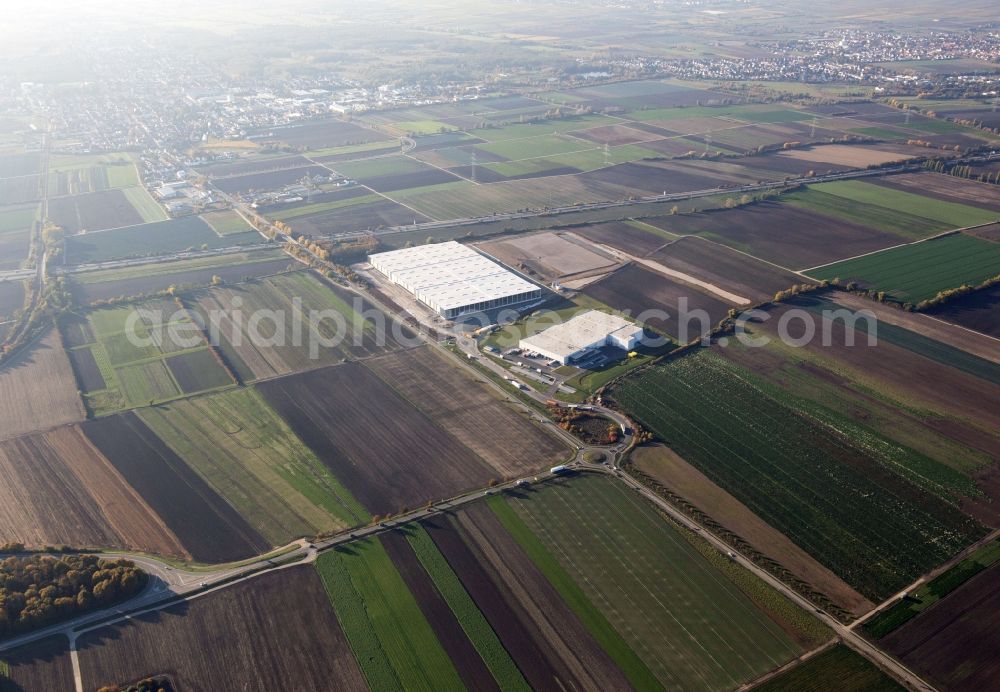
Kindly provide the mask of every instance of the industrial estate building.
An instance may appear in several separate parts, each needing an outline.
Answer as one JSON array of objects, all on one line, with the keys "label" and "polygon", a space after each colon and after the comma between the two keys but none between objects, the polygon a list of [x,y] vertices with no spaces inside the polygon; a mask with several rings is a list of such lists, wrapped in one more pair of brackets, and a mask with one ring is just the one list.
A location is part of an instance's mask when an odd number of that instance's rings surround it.
[{"label": "industrial estate building", "polygon": [[394,283],[404,288],[443,317],[450,319],[463,315],[531,301],[540,298],[542,289],[470,248],[455,241],[449,241],[369,255],[371,265]]},{"label": "industrial estate building", "polygon": [[612,346],[629,351],[642,341],[643,329],[619,316],[592,310],[576,316],[561,324],[555,325],[538,333],[520,340],[519,346],[526,351],[534,352],[564,365],[581,358],[589,352],[607,346]]}]

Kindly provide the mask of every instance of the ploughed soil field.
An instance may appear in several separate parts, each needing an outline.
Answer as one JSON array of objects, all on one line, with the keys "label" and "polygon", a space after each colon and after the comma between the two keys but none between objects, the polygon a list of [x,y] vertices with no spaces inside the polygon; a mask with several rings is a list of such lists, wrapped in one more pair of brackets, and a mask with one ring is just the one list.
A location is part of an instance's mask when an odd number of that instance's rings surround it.
[{"label": "ploughed soil field", "polygon": [[30,432],[49,428],[66,423],[84,420],[85,411],[77,391],[77,385],[58,330],[52,329],[44,336],[26,348],[0,369],[0,440]]},{"label": "ploughed soil field", "polygon": [[[631,264],[618,271],[586,286],[583,293],[617,310],[627,311],[631,317],[638,319],[649,326],[685,343],[707,332],[726,316],[733,305],[710,293],[702,291],[637,264]],[[702,321],[693,311],[704,311],[708,319]],[[682,301],[686,314],[681,310]]]},{"label": "ploughed soil field", "polygon": [[880,645],[927,678],[941,690],[990,690],[1000,678],[1000,659],[996,655],[1000,642],[1000,633],[992,617],[1000,610],[1000,591],[996,588],[1000,575],[1000,563],[996,563],[971,579],[958,589],[894,632],[880,640]]},{"label": "ploughed soil field", "polygon": [[49,219],[61,227],[66,234],[74,234],[83,231],[96,231],[113,228],[142,224],[144,219],[121,190],[115,189],[74,196],[57,198],[49,202]]},{"label": "ploughed soil field", "polygon": [[505,403],[489,388],[473,381],[469,375],[432,347],[424,347],[368,360],[364,363],[384,381],[446,431],[482,458],[502,477],[514,477],[534,472],[540,468],[554,465],[565,459],[568,453],[566,445],[551,434],[527,420],[524,414]]},{"label": "ploughed soil field", "polygon": [[261,535],[159,438],[135,413],[128,413],[88,421],[81,426],[88,439],[110,462],[121,476],[159,516],[166,528],[176,536],[195,560],[206,562],[223,562],[245,558],[265,552],[271,547]]},{"label": "ploughed soil field", "polygon": [[661,264],[672,270],[679,271],[748,299],[752,302],[770,300],[776,292],[787,289],[796,284],[808,283],[808,280],[791,272],[753,258],[722,245],[697,237],[685,237],[664,247],[650,255],[649,259]]},{"label": "ploughed soil field", "polygon": [[311,165],[311,161],[303,156],[295,155],[293,156],[285,156],[250,158],[232,163],[219,163],[200,168],[199,172],[214,179],[218,179],[304,167]]},{"label": "ploughed soil field", "polygon": [[298,182],[307,177],[319,176],[330,176],[330,171],[322,166],[312,165],[306,165],[298,168],[286,168],[242,175],[236,175],[212,180],[214,186],[226,193],[242,193],[254,190],[271,190]]},{"label": "ploughed soil field", "polygon": [[297,567],[265,575],[195,600],[86,634],[79,641],[80,668],[86,690],[137,679],[150,674],[169,674],[179,690],[278,689],[318,690],[329,687],[334,680],[338,689],[353,690],[365,689],[365,682],[313,568]]},{"label": "ploughed soil field", "polygon": [[0,661],[6,664],[9,671],[8,676],[0,675],[0,691],[5,692],[31,692],[35,690],[75,690],[74,678],[67,638],[60,636],[55,636],[2,655]]},{"label": "ploughed soil field", "polygon": [[939,307],[932,309],[929,313],[939,318],[979,332],[1000,338],[1000,284],[995,286],[971,293],[951,300]]},{"label": "ploughed soil field", "polygon": [[632,255],[644,256],[663,246],[670,238],[652,231],[633,224],[638,222],[615,221],[611,222],[592,224],[573,228],[572,232],[595,243],[608,246]]},{"label": "ploughed soil field", "polygon": [[253,138],[261,141],[282,142],[294,148],[304,150],[343,146],[349,144],[358,144],[390,139],[385,135],[372,129],[340,120],[318,120],[285,127],[274,127],[258,133]]},{"label": "ploughed soil field", "polygon": [[166,527],[153,510],[81,431],[80,427],[74,425],[39,434],[17,438],[0,443],[0,542],[21,542],[28,546],[67,545],[78,547],[114,547],[179,557],[189,556],[177,537]]},{"label": "ploughed soil field", "polygon": [[427,221],[428,217],[400,204],[383,199],[367,203],[342,207],[338,209],[293,218],[288,222],[295,231],[307,235],[325,235],[359,230],[374,229],[384,226],[395,226]]},{"label": "ploughed soil field", "polygon": [[883,187],[916,193],[923,196],[944,201],[965,204],[998,212],[998,218],[1000,218],[1000,186],[933,172],[899,174],[881,178],[873,178],[872,182]]},{"label": "ploughed soil field", "polygon": [[488,465],[450,435],[444,433],[427,417],[409,404],[365,367],[355,362],[265,382],[257,386],[268,402],[369,511],[375,514],[393,513],[405,507],[416,507],[427,500],[447,498],[460,490],[481,485],[494,475]]},{"label": "ploughed soil field", "polygon": [[864,226],[777,202],[764,202],[729,210],[721,210],[644,219],[645,222],[675,234],[702,236],[767,261],[792,269],[811,267],[897,245],[902,241],[898,236]]}]

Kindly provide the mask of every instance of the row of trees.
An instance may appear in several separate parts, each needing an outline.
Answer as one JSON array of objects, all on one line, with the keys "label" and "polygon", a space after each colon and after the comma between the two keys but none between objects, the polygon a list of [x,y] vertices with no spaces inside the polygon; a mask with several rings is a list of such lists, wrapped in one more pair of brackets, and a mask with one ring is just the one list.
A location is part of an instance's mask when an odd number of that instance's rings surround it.
[{"label": "row of trees", "polygon": [[7,557],[0,562],[0,637],[21,633],[44,627],[102,607],[106,607],[137,594],[146,582],[146,574],[129,560],[104,560],[92,555],[28,555]]}]

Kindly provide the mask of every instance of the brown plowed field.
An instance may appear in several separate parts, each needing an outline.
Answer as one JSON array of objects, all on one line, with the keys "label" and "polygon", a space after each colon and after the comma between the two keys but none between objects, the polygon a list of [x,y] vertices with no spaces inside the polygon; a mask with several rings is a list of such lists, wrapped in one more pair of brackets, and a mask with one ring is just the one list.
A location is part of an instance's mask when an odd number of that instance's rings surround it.
[{"label": "brown plowed field", "polygon": [[[692,316],[689,321],[686,342],[708,331],[727,315],[731,305],[714,296],[667,277],[637,264],[631,264],[622,269],[585,287],[583,293],[617,310],[627,311],[629,315],[676,339],[680,337],[680,299],[687,299],[687,313],[703,309],[710,319],[705,323]],[[647,311],[666,312],[667,318],[660,314],[643,315]]]},{"label": "brown plowed field", "polygon": [[776,292],[800,283],[812,283],[807,279],[714,242],[696,237],[685,237],[653,253],[650,258],[674,270],[679,271],[752,300],[770,300]]},{"label": "brown plowed field", "polygon": [[105,389],[107,385],[91,349],[83,349],[67,352],[73,368],[77,375],[82,391],[93,392]]},{"label": "brown plowed field", "polygon": [[[871,310],[880,321],[899,326],[922,335],[993,362],[1000,363],[1000,342],[950,325],[923,313],[908,312],[882,304],[860,296],[843,292],[839,292],[833,296],[837,304],[845,306],[853,310]],[[972,294],[968,297],[993,291],[1000,296],[1000,287]],[[944,308],[961,302],[957,300],[945,304]],[[994,317],[1000,324],[1000,312]]]},{"label": "brown plowed field", "polygon": [[268,402],[365,507],[374,514],[394,513],[405,507],[413,508],[427,501],[445,498],[474,487],[480,487],[498,474],[480,458],[400,396],[363,365],[349,363],[263,382],[257,387]]},{"label": "brown plowed field", "polygon": [[58,331],[52,328],[45,336],[28,347],[14,358],[0,366],[0,440],[85,419],[86,413],[77,391],[78,387]]},{"label": "brown plowed field", "polygon": [[931,172],[899,174],[885,177],[871,178],[870,182],[883,187],[909,192],[945,201],[958,203],[1000,212],[1000,186],[963,179],[954,176]]},{"label": "brown plowed field", "polygon": [[10,682],[0,676],[0,691],[5,692],[57,692],[75,690],[75,685],[67,638],[60,636],[55,636],[0,656],[10,666]]},{"label": "brown plowed field", "polygon": [[232,163],[215,164],[199,169],[201,174],[214,178],[220,178],[244,175],[309,166],[311,162],[303,156],[289,156],[249,158]]},{"label": "brown plowed field", "polygon": [[368,187],[379,192],[387,192],[460,181],[460,178],[445,171],[428,167],[426,170],[382,176],[365,179],[364,184]]},{"label": "brown plowed field", "polygon": [[735,209],[666,216],[645,220],[650,224],[679,235],[699,235],[742,251],[764,260],[792,269],[811,267],[893,246],[901,243],[898,236],[814,213],[807,210],[776,202],[764,202]]},{"label": "brown plowed field", "polygon": [[380,132],[349,122],[328,119],[311,121],[289,126],[272,128],[258,134],[262,135],[261,141],[272,141],[283,142],[292,147],[306,150],[328,148],[372,142],[390,138]]},{"label": "brown plowed field", "polygon": [[462,680],[470,690],[499,690],[495,680],[448,604],[439,592],[403,533],[395,531],[380,536],[381,543],[409,589],[445,651],[455,666]]},{"label": "brown plowed field", "polygon": [[[972,426],[979,426],[982,432],[990,431],[994,441],[983,451],[1000,458],[1000,441],[993,436],[1000,428],[1000,388],[988,381],[924,357],[883,340],[870,349],[863,334],[856,334],[856,346],[846,346],[844,321],[839,320],[827,326],[831,345],[823,346],[819,337],[804,347],[824,359],[835,358],[838,363],[838,370],[852,372],[855,379],[887,393],[896,393],[904,401],[919,409],[954,417],[953,421],[946,421],[951,428],[968,430],[969,439],[964,440],[972,446],[986,442],[982,435],[978,435]],[[783,306],[770,311],[773,318],[765,323],[752,325],[755,330],[763,330],[773,337],[777,334],[777,323],[788,308]],[[802,337],[803,329],[800,319],[788,323],[788,335],[793,339]],[[927,425],[935,426],[939,421],[928,418]],[[822,333],[823,325],[817,323],[817,335]]]},{"label": "brown plowed field", "polygon": [[669,239],[652,231],[643,230],[625,222],[608,222],[572,228],[572,232],[595,243],[606,245],[631,255],[644,256],[663,246]]},{"label": "brown plowed field", "polygon": [[493,579],[488,569],[466,543],[452,521],[441,516],[423,523],[429,534],[493,629],[526,680],[535,690],[566,689],[565,682],[570,679],[568,669],[553,653],[543,635],[534,627],[524,611],[516,602],[508,600],[509,596]]},{"label": "brown plowed field", "polygon": [[487,386],[476,381],[459,366],[449,362],[432,348],[426,347],[371,359],[365,363],[380,378],[447,432],[482,458],[494,469],[497,477],[511,478],[539,471],[564,461],[569,450],[560,440],[528,420],[524,415],[501,401]]},{"label": "brown plowed field", "polygon": [[588,275],[610,271],[620,263],[609,253],[593,247],[585,241],[568,234],[556,232],[541,232],[486,242],[478,245],[483,251],[509,266],[548,282],[562,278]]},{"label": "brown plowed field", "polygon": [[169,674],[179,690],[366,690],[364,679],[326,596],[322,583],[311,567],[302,566],[271,573],[204,597],[84,635],[79,641],[80,666],[85,690],[156,674]]},{"label": "brown plowed field", "polygon": [[45,433],[17,438],[0,443],[0,542],[22,542],[29,546],[62,545],[77,547],[113,547],[183,557],[188,555],[176,538],[162,523],[152,510],[88,441],[78,426],[68,426]]},{"label": "brown plowed field", "polygon": [[196,560],[217,563],[246,558],[263,552],[271,547],[245,520],[175,454],[133,413],[129,413],[88,421],[82,427],[87,437],[105,456],[123,477],[144,499]]},{"label": "brown plowed field", "polygon": [[844,166],[852,168],[864,168],[870,165],[876,165],[905,160],[920,155],[926,155],[907,152],[898,147],[882,147],[859,145],[837,144],[824,144],[805,149],[797,149],[780,152],[777,156],[804,161],[814,162],[819,167],[828,166]]},{"label": "brown plowed field", "polygon": [[388,200],[379,200],[374,202],[341,208],[326,212],[293,218],[288,222],[295,231],[308,235],[319,235],[356,230],[375,229],[384,226],[395,226],[427,221],[429,218],[409,208]]},{"label": "brown plowed field", "polygon": [[581,174],[579,177],[585,184],[595,182],[615,185],[641,193],[650,194],[675,193],[714,189],[729,181],[715,177],[709,174],[687,170],[675,164],[665,164],[661,166],[633,163],[626,163]]},{"label": "brown plowed field", "polygon": [[49,218],[68,234],[74,234],[83,231],[94,231],[142,224],[144,219],[120,189],[115,189],[52,199],[49,205]]},{"label": "brown plowed field", "polygon": [[572,689],[616,690],[627,689],[630,685],[622,672],[592,636],[519,544],[504,528],[488,506],[480,503],[460,513],[452,520],[479,559],[504,594],[510,606],[518,611],[523,623],[538,635],[551,658],[557,659],[566,673],[565,686]]},{"label": "brown plowed field", "polygon": [[301,181],[304,177],[321,176],[330,176],[330,171],[322,166],[312,165],[308,165],[297,168],[290,168],[228,177],[212,181],[213,185],[224,192],[232,194],[237,193],[242,193],[252,190],[272,190]]},{"label": "brown plowed field", "polygon": [[1000,284],[990,288],[981,290],[950,301],[930,313],[936,317],[979,332],[995,337],[1000,339]]},{"label": "brown plowed field", "polygon": [[880,641],[887,650],[927,677],[931,683],[943,690],[966,690],[973,691],[994,689],[1000,677],[1000,658],[996,655],[1000,647],[1000,629],[996,625],[996,616],[1000,611],[1000,591],[996,588],[1000,580],[1000,562],[979,574],[914,619]]},{"label": "brown plowed field", "polygon": [[782,565],[797,578],[828,597],[837,605],[858,617],[875,606],[832,572],[755,514],[749,509],[665,445],[642,446],[634,451],[632,459],[638,469],[690,503],[724,527],[741,538],[766,557]]}]

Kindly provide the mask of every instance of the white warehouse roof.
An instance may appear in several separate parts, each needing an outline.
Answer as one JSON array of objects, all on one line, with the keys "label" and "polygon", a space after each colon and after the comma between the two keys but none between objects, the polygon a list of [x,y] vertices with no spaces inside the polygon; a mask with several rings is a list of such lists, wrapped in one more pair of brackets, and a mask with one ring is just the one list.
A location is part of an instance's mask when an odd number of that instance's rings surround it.
[{"label": "white warehouse roof", "polygon": [[565,364],[570,360],[586,351],[610,345],[629,350],[641,340],[643,332],[642,328],[617,315],[592,310],[580,314],[563,323],[555,325],[536,334],[520,340],[519,346],[524,349],[536,352]]},{"label": "white warehouse roof", "polygon": [[413,294],[421,301],[442,313],[455,312],[484,303],[495,304],[510,298],[527,294],[536,297],[540,294],[540,288],[472,249],[455,241],[449,241],[369,255],[369,259],[373,267]]}]

